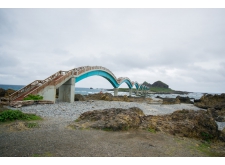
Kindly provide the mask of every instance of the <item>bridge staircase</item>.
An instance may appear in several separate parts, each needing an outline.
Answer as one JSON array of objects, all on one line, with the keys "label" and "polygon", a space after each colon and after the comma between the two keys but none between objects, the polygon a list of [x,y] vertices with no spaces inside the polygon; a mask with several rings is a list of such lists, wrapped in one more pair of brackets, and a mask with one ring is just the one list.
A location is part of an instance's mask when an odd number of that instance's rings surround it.
[{"label": "bridge staircase", "polygon": [[9,101],[22,101],[25,97],[29,95],[29,94],[36,95],[45,88],[51,85],[56,86],[66,80],[70,77],[72,76],[72,71],[59,71],[54,74],[50,76],[44,80],[36,80],[19,90],[15,92],[9,96]]}]

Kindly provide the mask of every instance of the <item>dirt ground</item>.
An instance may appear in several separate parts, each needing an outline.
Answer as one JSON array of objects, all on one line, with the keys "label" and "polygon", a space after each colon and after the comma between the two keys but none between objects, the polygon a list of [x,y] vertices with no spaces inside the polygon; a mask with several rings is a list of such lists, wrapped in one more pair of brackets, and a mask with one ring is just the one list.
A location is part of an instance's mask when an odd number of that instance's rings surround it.
[{"label": "dirt ground", "polygon": [[225,147],[224,144],[209,144],[199,140],[174,136],[160,132],[151,132],[144,130],[135,130],[115,132],[89,129],[81,130],[76,130],[67,126],[74,121],[66,121],[62,118],[54,119],[48,119],[46,118],[41,121],[23,122],[19,121],[0,124],[0,157],[34,157],[38,156],[43,157],[187,157],[220,156],[225,156],[223,151]]}]

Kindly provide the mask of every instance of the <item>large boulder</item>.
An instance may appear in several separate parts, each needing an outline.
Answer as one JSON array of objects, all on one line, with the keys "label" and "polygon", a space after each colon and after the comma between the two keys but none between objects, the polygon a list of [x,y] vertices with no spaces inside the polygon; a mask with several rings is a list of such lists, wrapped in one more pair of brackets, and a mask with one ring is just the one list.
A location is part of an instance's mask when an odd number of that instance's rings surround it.
[{"label": "large boulder", "polygon": [[163,100],[163,104],[180,104],[180,100],[177,98],[162,98]]},{"label": "large boulder", "polygon": [[114,108],[110,109],[100,110],[89,111],[82,114],[80,116],[77,120],[79,122],[73,123],[75,124],[69,125],[75,128],[85,128],[89,127],[98,129],[109,130],[117,131],[118,130],[126,130],[132,128],[138,128],[141,123],[141,117],[145,115],[144,114],[143,111],[138,108],[134,107],[133,108],[127,109]]},{"label": "large boulder", "polygon": [[207,111],[216,121],[221,122],[225,122],[225,108],[223,108],[220,110],[213,108],[208,108]]},{"label": "large boulder", "polygon": [[215,95],[207,94],[202,96],[200,99],[201,100],[196,100],[194,104],[194,105],[198,107],[207,109],[208,108],[214,108],[220,110],[223,108],[225,108],[225,95],[224,93],[220,95],[215,94],[217,95]]},{"label": "large boulder", "polygon": [[190,99],[189,97],[185,97],[177,96],[176,99],[177,97],[180,101],[180,103],[193,104],[193,103]]},{"label": "large boulder", "polygon": [[201,97],[200,100],[195,100],[194,105],[198,107],[207,109],[208,113],[217,121],[221,122],[225,122],[225,95],[224,93],[220,95],[216,95],[206,94]]},{"label": "large boulder", "polygon": [[215,121],[206,111],[202,110],[197,111],[191,110],[179,110],[172,113],[172,114],[160,116],[144,116],[142,124],[142,128],[149,128],[162,131],[165,132],[175,135],[187,137],[191,137],[198,138],[206,140],[216,139],[220,136],[219,135],[218,127]]},{"label": "large boulder", "polygon": [[0,88],[0,97],[7,97],[16,91],[17,90],[9,89],[5,90],[5,89]]},{"label": "large boulder", "polygon": [[220,140],[224,142],[225,142],[225,128],[221,131],[220,132],[219,140]]},{"label": "large boulder", "polygon": [[112,101],[113,99],[113,95],[110,93],[97,93],[93,94],[90,94],[86,96],[86,99],[89,100],[99,100]]},{"label": "large boulder", "polygon": [[101,95],[101,100],[109,101],[113,101],[113,95],[110,93],[105,93]]},{"label": "large boulder", "polygon": [[88,94],[86,97],[87,100],[101,100],[104,94],[102,93],[96,93],[94,94]]},{"label": "large boulder", "polygon": [[75,94],[74,100],[77,101],[85,101],[85,97],[83,95],[79,94]]},{"label": "large boulder", "polygon": [[6,92],[6,90],[2,88],[0,88],[0,97],[4,97]]}]

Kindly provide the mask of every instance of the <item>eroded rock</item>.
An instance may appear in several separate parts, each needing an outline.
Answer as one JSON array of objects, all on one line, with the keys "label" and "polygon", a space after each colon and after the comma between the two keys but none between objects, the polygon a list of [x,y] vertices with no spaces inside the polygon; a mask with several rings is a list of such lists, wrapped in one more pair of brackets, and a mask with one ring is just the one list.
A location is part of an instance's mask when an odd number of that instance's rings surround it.
[{"label": "eroded rock", "polygon": [[175,135],[198,138],[207,140],[208,139],[217,139],[219,135],[218,127],[216,123],[212,117],[206,111],[202,110],[197,111],[191,110],[179,110],[172,113],[172,114],[160,116],[145,116],[142,125],[143,128],[152,128]]},{"label": "eroded rock", "polygon": [[138,128],[141,123],[141,117],[145,115],[144,114],[143,111],[138,108],[134,107],[127,110],[127,109],[114,108],[110,109],[100,110],[89,111],[82,114],[80,116],[78,119],[79,122],[77,122],[71,125],[72,127],[77,128],[86,128],[91,127],[89,128],[103,129],[116,131],[117,130],[125,130],[133,128]]},{"label": "eroded rock", "polygon": [[224,93],[220,95],[212,95],[210,94],[204,95],[199,99],[201,100],[195,101],[194,105],[198,107],[207,109],[208,108],[214,108],[218,110],[222,110],[220,109],[225,108],[225,95]]},{"label": "eroded rock", "polygon": [[222,137],[215,121],[210,114],[203,110],[196,111],[192,110],[179,110],[172,113],[173,114],[158,116],[152,116],[154,115],[145,116],[141,109],[133,107],[129,109],[114,109],[116,108],[101,110],[90,111],[84,113],[78,118],[76,122],[70,125],[71,127],[76,128],[93,128],[107,130],[126,130],[131,128],[134,129],[140,129],[160,131],[180,136],[197,138],[206,140],[219,139],[220,135]]},{"label": "eroded rock", "polygon": [[194,105],[198,107],[207,109],[208,113],[217,121],[221,122],[225,122],[225,94],[217,95],[205,94],[199,99],[201,100],[195,100],[195,101]]},{"label": "eroded rock", "polygon": [[180,102],[179,98],[162,98],[163,100],[163,104],[180,104]]},{"label": "eroded rock", "polygon": [[208,108],[207,111],[216,121],[221,122],[225,122],[225,108],[223,108],[220,110],[213,108]]},{"label": "eroded rock", "polygon": [[85,97],[83,95],[79,94],[75,94],[74,100],[77,101],[85,101]]},{"label": "eroded rock", "polygon": [[189,97],[185,97],[177,96],[176,99],[177,97],[180,101],[180,103],[193,104],[193,103],[190,99]]}]

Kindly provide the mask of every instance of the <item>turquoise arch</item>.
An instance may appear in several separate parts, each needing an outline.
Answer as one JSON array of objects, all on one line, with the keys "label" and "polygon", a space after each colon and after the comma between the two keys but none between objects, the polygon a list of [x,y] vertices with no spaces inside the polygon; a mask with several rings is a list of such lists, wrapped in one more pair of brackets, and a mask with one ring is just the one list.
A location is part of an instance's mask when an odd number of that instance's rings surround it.
[{"label": "turquoise arch", "polygon": [[138,83],[133,84],[135,85],[136,89],[140,89],[138,88],[140,87]]},{"label": "turquoise arch", "polygon": [[[118,88],[122,83],[126,83],[131,90],[132,86],[132,83],[128,80],[126,79],[119,84],[117,82],[113,76],[107,72],[100,70],[93,70],[95,71],[91,71],[83,74],[77,77],[76,76],[76,81],[74,82],[78,82],[82,80],[91,76],[100,76],[108,80],[114,88]],[[135,84],[136,89],[138,89],[138,85],[136,86]]]}]

